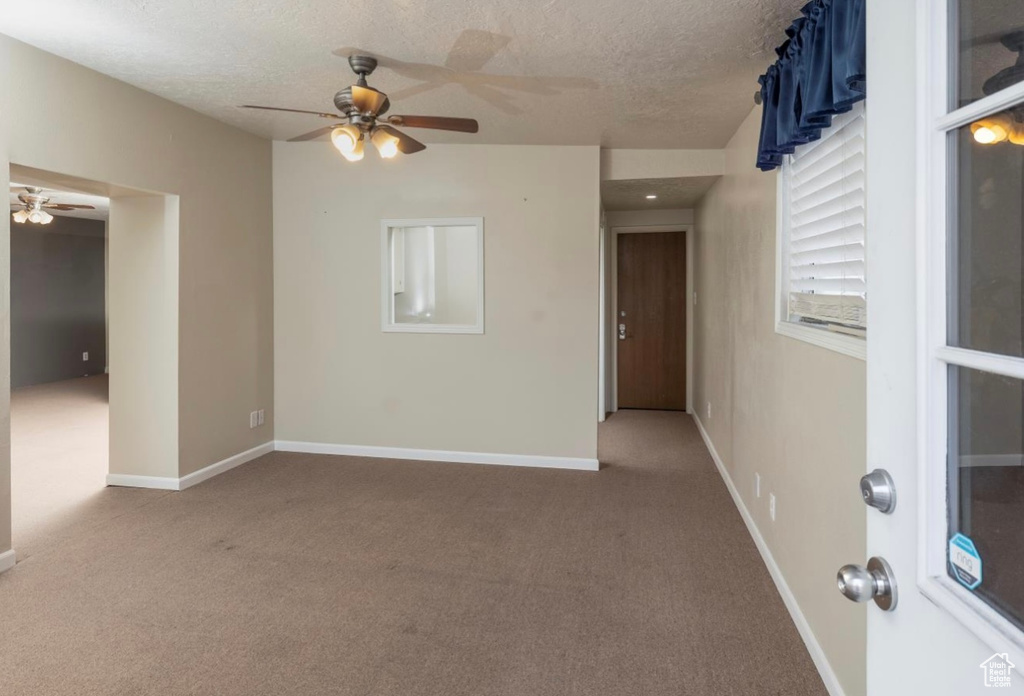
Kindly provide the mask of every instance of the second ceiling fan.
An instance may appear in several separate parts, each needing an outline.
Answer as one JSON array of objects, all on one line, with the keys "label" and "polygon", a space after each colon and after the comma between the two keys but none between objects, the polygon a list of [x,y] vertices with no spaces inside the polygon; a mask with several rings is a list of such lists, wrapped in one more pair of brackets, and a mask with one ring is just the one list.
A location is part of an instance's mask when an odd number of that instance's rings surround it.
[{"label": "second ceiling fan", "polygon": [[15,222],[20,224],[29,223],[46,225],[53,221],[53,217],[47,210],[69,211],[80,210],[94,210],[95,206],[82,204],[52,203],[50,193],[44,193],[43,188],[28,186],[23,193],[18,194],[19,203],[12,206],[12,217]]},{"label": "second ceiling fan", "polygon": [[309,114],[336,122],[293,138],[288,141],[303,141],[316,139],[330,133],[333,144],[347,160],[356,161],[363,159],[366,140],[370,140],[383,158],[392,158],[398,153],[411,154],[427,148],[424,144],[398,130],[394,126],[443,130],[476,134],[479,128],[476,120],[464,118],[400,115],[383,116],[391,106],[386,94],[367,85],[366,78],[378,66],[375,58],[363,55],[351,55],[347,60],[358,77],[357,84],[339,91],[334,97],[334,103],[340,114],[268,106],[242,105],[246,108]]}]

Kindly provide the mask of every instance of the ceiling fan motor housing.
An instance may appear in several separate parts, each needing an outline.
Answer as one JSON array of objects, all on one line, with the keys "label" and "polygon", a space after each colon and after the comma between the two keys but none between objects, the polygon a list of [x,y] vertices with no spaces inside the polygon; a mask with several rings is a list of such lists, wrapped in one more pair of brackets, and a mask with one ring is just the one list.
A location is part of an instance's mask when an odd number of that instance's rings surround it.
[{"label": "ceiling fan motor housing", "polygon": [[378,64],[378,60],[370,56],[360,55],[351,55],[348,59],[349,64],[354,73],[358,75],[363,80],[374,71]]},{"label": "ceiling fan motor housing", "polygon": [[49,201],[49,197],[45,196],[39,194],[40,189],[28,188],[26,193],[19,194],[18,199],[30,209],[38,210]]},{"label": "ceiling fan motor housing", "polygon": [[[385,94],[381,107],[374,113],[365,113],[361,112],[355,103],[352,93],[352,87],[346,87],[335,94],[334,99],[334,103],[337,109],[348,117],[350,123],[357,125],[361,125],[372,126],[374,122],[374,117],[379,116],[387,112],[390,107],[390,103]],[[371,87],[365,87],[365,89],[370,90],[379,94],[384,94]]]}]

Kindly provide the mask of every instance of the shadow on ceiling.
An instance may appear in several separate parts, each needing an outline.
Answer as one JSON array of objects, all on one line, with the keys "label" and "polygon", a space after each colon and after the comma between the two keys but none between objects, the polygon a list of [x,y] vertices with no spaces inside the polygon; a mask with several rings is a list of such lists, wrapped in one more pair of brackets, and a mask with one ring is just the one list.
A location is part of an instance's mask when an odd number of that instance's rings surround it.
[{"label": "shadow on ceiling", "polygon": [[537,76],[539,77],[495,75],[480,72],[486,64],[511,42],[511,37],[482,30],[468,29],[460,34],[450,50],[444,65],[408,62],[355,47],[344,47],[333,51],[334,55],[346,58],[354,54],[374,56],[381,67],[387,68],[402,76],[421,83],[389,94],[389,99],[393,102],[448,85],[459,85],[468,93],[511,115],[524,113],[514,102],[508,91],[544,96],[554,96],[571,89],[594,89],[599,86],[597,82],[584,78]]}]

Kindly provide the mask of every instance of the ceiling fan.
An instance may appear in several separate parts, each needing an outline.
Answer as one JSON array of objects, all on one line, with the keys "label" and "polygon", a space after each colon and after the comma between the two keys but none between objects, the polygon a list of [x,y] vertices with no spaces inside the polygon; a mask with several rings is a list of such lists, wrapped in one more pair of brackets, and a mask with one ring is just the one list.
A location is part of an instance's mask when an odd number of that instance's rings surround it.
[{"label": "ceiling fan", "polygon": [[377,67],[378,61],[373,57],[362,55],[351,55],[348,59],[349,65],[358,77],[357,84],[339,91],[334,97],[334,103],[340,114],[267,106],[243,105],[242,108],[258,109],[309,114],[337,122],[290,139],[291,142],[312,140],[330,133],[333,144],[347,160],[356,161],[363,159],[365,141],[370,140],[383,158],[393,158],[397,153],[410,154],[426,149],[425,145],[398,130],[394,126],[436,129],[476,134],[479,128],[477,121],[472,119],[428,116],[394,115],[384,117],[390,106],[388,95],[367,85],[366,78]]},{"label": "ceiling fan", "polygon": [[53,221],[53,216],[45,210],[56,210],[65,211],[91,209],[96,209],[91,205],[50,203],[51,197],[42,193],[43,189],[36,187],[26,187],[25,192],[18,195],[21,206],[14,205],[11,209],[16,209],[12,216],[16,223],[23,224],[27,222],[46,225]]}]

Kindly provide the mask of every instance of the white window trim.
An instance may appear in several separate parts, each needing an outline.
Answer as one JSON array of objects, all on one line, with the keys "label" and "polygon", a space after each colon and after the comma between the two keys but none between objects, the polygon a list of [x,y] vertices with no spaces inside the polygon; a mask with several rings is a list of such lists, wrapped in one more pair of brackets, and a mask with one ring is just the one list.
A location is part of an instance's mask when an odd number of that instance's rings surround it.
[{"label": "white window trim", "polygon": [[948,71],[948,13],[945,5],[928,0],[917,0],[918,24],[922,31],[918,45],[917,182],[918,187],[916,244],[919,273],[917,290],[918,416],[918,487],[921,497],[918,515],[918,552],[916,585],[922,593],[995,651],[1005,652],[1008,642],[1018,650],[1024,650],[1024,633],[992,607],[948,577],[946,551],[948,539],[947,459],[948,366],[957,365],[1024,379],[1024,359],[988,354],[947,346],[947,286],[946,263],[948,226],[947,189],[951,167],[947,142],[948,132],[985,115],[1024,101],[1024,82],[947,114],[949,80]]},{"label": "white window trim", "polygon": [[787,309],[787,283],[786,240],[789,229],[789,211],[785,175],[780,169],[777,174],[777,193],[775,299],[775,333],[794,339],[799,340],[861,360],[866,361],[866,339],[840,333],[788,320]]},{"label": "white window trim", "polygon": [[[484,334],[484,269],[484,217],[458,217],[453,218],[397,219],[382,219],[380,235],[381,251],[380,303],[381,331],[387,333],[475,334]],[[475,226],[477,234],[477,254],[478,282],[476,302],[477,320],[475,324],[469,325],[439,324],[399,324],[391,321],[391,304],[393,297],[391,282],[391,270],[389,242],[389,229],[393,227],[431,227],[457,226]]]}]

